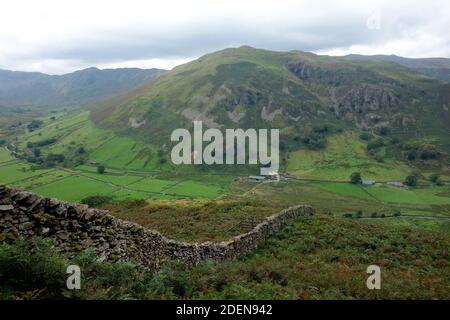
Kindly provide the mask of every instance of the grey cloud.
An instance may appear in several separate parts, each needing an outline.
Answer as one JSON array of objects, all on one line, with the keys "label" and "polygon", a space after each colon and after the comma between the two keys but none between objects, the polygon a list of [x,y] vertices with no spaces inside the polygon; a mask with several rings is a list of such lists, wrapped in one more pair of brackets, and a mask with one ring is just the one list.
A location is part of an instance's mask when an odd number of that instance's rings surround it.
[{"label": "grey cloud", "polygon": [[66,47],[53,48],[50,46],[37,54],[40,58],[59,59],[78,59],[89,62],[96,63],[108,61],[195,56],[214,49],[227,47],[231,45],[244,44],[276,50],[283,50],[298,49],[310,51],[336,47],[357,43],[369,42],[374,36],[365,28],[365,22],[358,21],[337,26],[332,25],[313,27],[299,25],[287,31],[283,30],[274,30],[270,27],[257,29],[234,24],[217,26],[194,26],[190,29],[182,32],[168,31],[158,33],[141,31],[131,31],[121,34],[99,35],[100,40],[82,42]]},{"label": "grey cloud", "polygon": [[[103,29],[100,22],[97,28],[87,29],[66,41],[49,39],[43,44],[23,50],[13,55],[7,55],[0,67],[7,67],[19,62],[46,60],[77,61],[83,65],[95,65],[137,60],[182,58],[195,57],[217,49],[245,44],[257,47],[276,50],[290,50],[321,51],[358,45],[375,46],[410,37],[414,37],[415,33],[428,34],[441,39],[440,43],[446,45],[439,51],[450,54],[450,49],[448,31],[450,27],[449,22],[441,16],[450,11],[450,4],[438,0],[432,4],[417,0],[408,6],[406,1],[399,4],[381,3],[381,30],[369,30],[365,24],[371,11],[349,5],[339,8],[329,8],[331,1],[324,4],[324,16],[314,19],[308,16],[308,12],[301,11],[301,6],[293,8],[289,16],[275,15],[267,20],[257,16],[251,16],[249,20],[239,15],[217,15],[199,21],[189,20],[179,25],[164,24],[156,25],[139,24],[126,27],[109,26]],[[384,52],[388,54],[397,52]]]}]

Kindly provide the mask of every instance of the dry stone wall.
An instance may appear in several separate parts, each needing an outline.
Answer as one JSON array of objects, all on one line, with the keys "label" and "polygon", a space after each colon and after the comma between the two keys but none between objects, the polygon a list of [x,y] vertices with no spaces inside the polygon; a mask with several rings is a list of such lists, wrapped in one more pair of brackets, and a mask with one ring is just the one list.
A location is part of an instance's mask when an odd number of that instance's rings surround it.
[{"label": "dry stone wall", "polygon": [[28,239],[36,236],[51,239],[55,247],[71,256],[88,248],[93,249],[100,261],[132,261],[143,265],[156,266],[168,258],[182,260],[190,264],[195,264],[209,259],[218,261],[226,259],[232,259],[251,252],[261,243],[282,227],[287,222],[299,217],[313,214],[314,208],[305,205],[288,208],[267,218],[250,232],[236,236],[228,241],[216,243],[207,242],[198,244],[175,241],[167,238],[153,230],[147,229],[139,225],[113,217],[103,210],[94,209],[84,205],[73,205],[62,201],[41,197],[33,193],[21,190],[11,189],[0,185],[0,243],[6,241],[12,242],[18,239]]}]

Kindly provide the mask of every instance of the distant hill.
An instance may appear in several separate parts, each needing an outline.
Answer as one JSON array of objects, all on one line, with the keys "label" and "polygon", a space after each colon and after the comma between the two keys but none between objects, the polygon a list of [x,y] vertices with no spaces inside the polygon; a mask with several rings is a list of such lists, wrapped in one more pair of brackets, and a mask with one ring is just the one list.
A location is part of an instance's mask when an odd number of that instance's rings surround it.
[{"label": "distant hill", "polygon": [[0,107],[57,107],[75,105],[84,105],[92,102],[101,99],[133,89],[142,84],[164,73],[166,70],[154,69],[122,68],[120,69],[106,69],[102,70],[95,68],[86,69],[63,75],[50,75],[34,72],[25,72],[4,70],[0,70]]},{"label": "distant hill", "polygon": [[450,83],[450,59],[444,58],[415,58],[417,59],[400,57],[395,55],[372,55],[368,56],[351,54],[344,57],[351,60],[379,61],[388,61],[397,63],[417,71],[425,75],[439,79]]},{"label": "distant hill", "polygon": [[180,127],[190,127],[192,120],[202,120],[206,127],[227,128],[231,127],[254,128],[282,128],[282,140],[296,146],[298,137],[305,137],[305,128],[328,124],[345,129],[373,129],[384,126],[397,130],[448,129],[450,125],[449,100],[445,93],[449,89],[442,82],[423,75],[398,63],[316,55],[301,51],[277,52],[245,47],[231,48],[205,55],[196,60],[175,68],[155,81],[123,96],[98,105],[92,110],[92,118],[96,123],[126,135],[134,136],[144,141],[162,145],[168,141],[172,129]]}]

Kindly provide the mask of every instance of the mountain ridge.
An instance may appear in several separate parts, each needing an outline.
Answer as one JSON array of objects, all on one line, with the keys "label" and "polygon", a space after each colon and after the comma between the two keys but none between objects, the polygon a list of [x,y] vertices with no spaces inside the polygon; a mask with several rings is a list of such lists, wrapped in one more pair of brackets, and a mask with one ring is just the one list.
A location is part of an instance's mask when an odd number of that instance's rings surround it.
[{"label": "mountain ridge", "polygon": [[343,57],[351,60],[355,60],[388,61],[397,63],[410,68],[428,76],[450,83],[450,59],[442,57],[424,58],[408,58],[395,55],[365,55],[351,54]]},{"label": "mountain ridge", "polygon": [[7,107],[54,107],[76,105],[84,105],[113,95],[131,90],[140,85],[166,72],[166,70],[158,69],[121,68],[115,69],[99,69],[95,67],[88,68],[61,75],[50,75],[38,72],[31,72],[15,71],[0,69],[0,106]]}]

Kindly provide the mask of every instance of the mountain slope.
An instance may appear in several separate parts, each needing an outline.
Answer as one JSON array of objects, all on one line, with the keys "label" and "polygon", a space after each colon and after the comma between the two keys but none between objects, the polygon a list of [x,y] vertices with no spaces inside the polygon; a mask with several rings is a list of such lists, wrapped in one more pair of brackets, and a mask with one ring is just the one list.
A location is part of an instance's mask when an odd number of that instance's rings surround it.
[{"label": "mountain slope", "polygon": [[351,54],[344,57],[352,60],[375,61],[385,61],[394,62],[405,66],[425,75],[448,82],[450,83],[450,59],[444,58],[407,58],[401,57],[394,55],[374,55],[368,56]]},{"label": "mountain slope", "polygon": [[282,128],[283,139],[288,140],[302,134],[305,127],[317,125],[330,124],[344,128],[370,129],[386,126],[402,130],[409,129],[420,130],[424,128],[448,129],[450,115],[448,97],[442,94],[446,89],[443,83],[420,74],[396,63],[379,61],[360,61],[343,58],[316,55],[299,51],[276,52],[245,47],[239,47],[208,54],[196,60],[178,67],[155,81],[126,96],[107,102],[93,109],[92,114],[94,121],[102,126],[112,128],[121,134],[132,135],[148,142],[167,143],[172,129],[180,127],[190,127],[193,120],[202,120],[207,127]]},{"label": "mountain slope", "polygon": [[55,107],[59,106],[82,105],[119,93],[123,93],[136,87],[151,79],[155,78],[165,72],[164,70],[154,69],[139,69],[135,68],[109,69],[100,70],[96,68],[90,68],[63,75],[49,75],[41,73],[0,70],[0,106],[5,107],[19,107],[24,106],[28,107],[45,106]]}]

